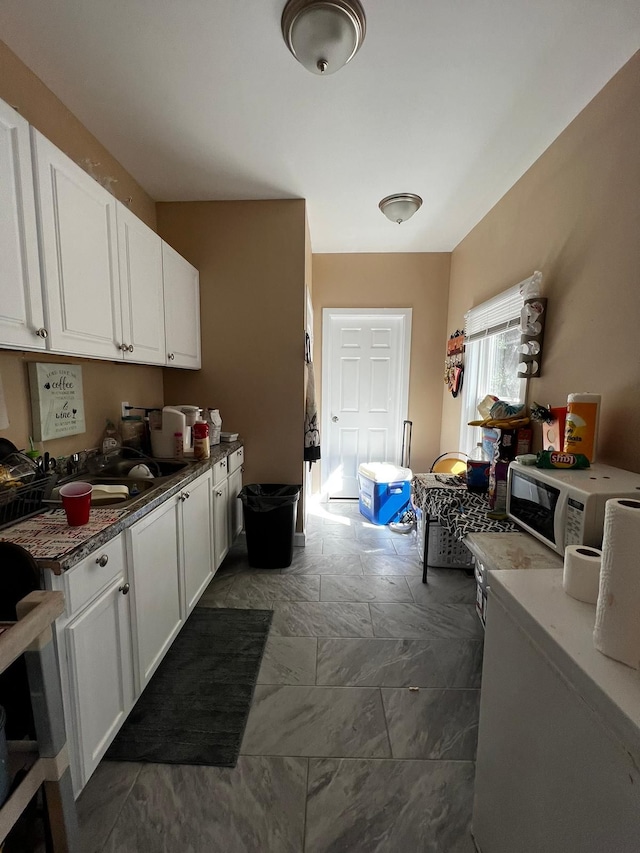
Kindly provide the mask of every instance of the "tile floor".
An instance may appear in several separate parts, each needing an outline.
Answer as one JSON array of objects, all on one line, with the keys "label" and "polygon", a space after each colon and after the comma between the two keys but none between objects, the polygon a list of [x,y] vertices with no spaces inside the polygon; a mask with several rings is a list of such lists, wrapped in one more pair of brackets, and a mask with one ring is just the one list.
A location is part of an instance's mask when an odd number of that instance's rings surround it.
[{"label": "tile floor", "polygon": [[280,571],[251,571],[242,547],[234,548],[200,601],[208,607],[273,608],[274,617],[238,764],[236,769],[102,762],[78,801],[84,853],[317,853],[472,853],[474,846],[469,833],[473,785],[482,656],[482,632],[474,611],[474,580],[451,569],[430,571],[428,587],[422,584],[413,538],[369,525],[352,502],[317,506],[309,521],[308,547],[297,550],[291,567]]}]

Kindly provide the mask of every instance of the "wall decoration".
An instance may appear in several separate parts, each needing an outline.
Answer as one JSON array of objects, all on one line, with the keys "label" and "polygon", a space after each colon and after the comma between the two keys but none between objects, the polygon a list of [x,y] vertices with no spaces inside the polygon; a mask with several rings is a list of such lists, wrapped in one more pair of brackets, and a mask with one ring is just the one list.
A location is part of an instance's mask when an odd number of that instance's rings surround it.
[{"label": "wall decoration", "polygon": [[86,432],[81,366],[61,363],[51,364],[32,362],[28,364],[33,426],[33,435],[36,441],[45,441],[65,436]]},{"label": "wall decoration", "polygon": [[448,338],[445,363],[444,381],[453,397],[457,397],[462,387],[463,376],[464,330],[457,330]]}]

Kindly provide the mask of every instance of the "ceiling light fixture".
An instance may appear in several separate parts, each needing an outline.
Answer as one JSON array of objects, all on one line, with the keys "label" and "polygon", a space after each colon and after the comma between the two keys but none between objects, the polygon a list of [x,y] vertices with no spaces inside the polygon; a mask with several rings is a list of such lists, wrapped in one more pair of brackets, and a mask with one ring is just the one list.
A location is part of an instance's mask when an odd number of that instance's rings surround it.
[{"label": "ceiling light fixture", "polygon": [[364,40],[366,25],[364,11],[359,0],[288,0],[283,11],[281,25],[284,39],[290,51],[303,66],[313,73],[326,76],[340,69],[352,59]]},{"label": "ceiling light fixture", "polygon": [[383,214],[391,221],[400,224],[413,216],[419,209],[423,202],[421,197],[415,194],[407,193],[389,195],[380,201],[379,207]]}]

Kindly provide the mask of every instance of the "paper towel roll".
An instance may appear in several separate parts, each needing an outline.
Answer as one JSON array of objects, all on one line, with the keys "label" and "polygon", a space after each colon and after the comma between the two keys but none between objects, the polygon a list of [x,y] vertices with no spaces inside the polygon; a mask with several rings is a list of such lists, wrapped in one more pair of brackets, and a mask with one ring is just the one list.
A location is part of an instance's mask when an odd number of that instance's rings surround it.
[{"label": "paper towel roll", "polygon": [[563,450],[570,453],[580,453],[586,456],[593,464],[596,460],[596,450],[601,398],[599,394],[587,392],[569,394],[567,400],[567,410]]},{"label": "paper towel roll", "polygon": [[607,501],[605,509],[604,530],[599,594],[597,603],[594,642],[599,651],[636,669],[640,669],[640,500],[624,499],[620,498]]},{"label": "paper towel roll", "polygon": [[596,604],[598,598],[602,553],[599,549],[582,546],[571,545],[566,548],[564,558],[563,587],[566,593],[577,600],[592,604]]}]

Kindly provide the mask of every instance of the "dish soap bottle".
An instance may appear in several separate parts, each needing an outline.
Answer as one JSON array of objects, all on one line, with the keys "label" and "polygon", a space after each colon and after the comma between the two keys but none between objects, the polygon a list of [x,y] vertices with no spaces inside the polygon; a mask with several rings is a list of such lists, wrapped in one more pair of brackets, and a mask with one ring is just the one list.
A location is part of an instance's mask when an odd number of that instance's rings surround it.
[{"label": "dish soap bottle", "polygon": [[107,419],[106,424],[101,443],[101,451],[103,456],[106,457],[121,451],[122,445],[122,440],[120,434],[114,424],[110,419]]}]

